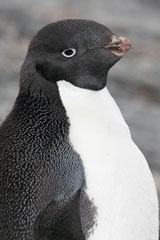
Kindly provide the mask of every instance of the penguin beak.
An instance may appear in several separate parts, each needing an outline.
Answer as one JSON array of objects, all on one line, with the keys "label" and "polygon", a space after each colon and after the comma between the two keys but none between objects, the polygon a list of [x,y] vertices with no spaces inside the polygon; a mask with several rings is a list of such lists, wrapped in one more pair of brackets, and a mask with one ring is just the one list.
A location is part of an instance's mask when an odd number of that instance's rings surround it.
[{"label": "penguin beak", "polygon": [[131,43],[127,38],[123,37],[119,37],[115,35],[113,35],[111,41],[108,45],[104,46],[104,48],[106,48],[110,50],[111,50],[112,53],[117,56],[121,57],[125,54],[124,53],[128,52],[131,47]]}]

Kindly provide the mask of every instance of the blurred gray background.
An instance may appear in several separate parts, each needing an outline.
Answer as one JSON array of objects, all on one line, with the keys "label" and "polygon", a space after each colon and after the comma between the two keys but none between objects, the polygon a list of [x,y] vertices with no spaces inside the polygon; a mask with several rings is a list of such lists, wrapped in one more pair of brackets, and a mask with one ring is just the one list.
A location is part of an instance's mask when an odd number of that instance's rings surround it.
[{"label": "blurred gray background", "polygon": [[45,25],[51,22],[67,18],[82,18],[95,20],[108,26],[114,32],[122,36],[128,37],[132,43],[132,49],[124,57],[120,62],[116,64],[110,72],[108,80],[108,88],[116,100],[127,122],[130,127],[133,138],[146,157],[152,171],[160,197],[160,97],[160,0],[83,0],[79,1],[73,0],[0,0],[0,123],[5,118],[13,105],[18,92],[19,72],[27,51],[27,47],[33,35],[41,28]]}]

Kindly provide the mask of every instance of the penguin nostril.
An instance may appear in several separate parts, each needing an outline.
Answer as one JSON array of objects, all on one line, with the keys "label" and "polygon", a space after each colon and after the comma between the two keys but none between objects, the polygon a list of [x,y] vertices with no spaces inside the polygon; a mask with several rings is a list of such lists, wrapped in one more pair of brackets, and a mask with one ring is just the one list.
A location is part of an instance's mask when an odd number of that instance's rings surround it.
[{"label": "penguin nostril", "polygon": [[120,42],[115,42],[114,45],[118,45],[122,42],[118,41]]}]

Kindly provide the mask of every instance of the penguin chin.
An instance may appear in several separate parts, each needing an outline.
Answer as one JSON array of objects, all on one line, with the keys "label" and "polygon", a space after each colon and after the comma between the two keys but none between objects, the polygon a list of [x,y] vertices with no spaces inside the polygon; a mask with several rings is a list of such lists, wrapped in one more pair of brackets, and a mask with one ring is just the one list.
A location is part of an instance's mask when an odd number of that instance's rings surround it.
[{"label": "penguin chin", "polygon": [[102,89],[106,86],[107,80],[107,75],[102,77],[98,76],[89,75],[85,75],[83,76],[78,76],[76,80],[74,81],[68,81],[70,82],[75,86],[80,88],[96,91],[98,91]]}]

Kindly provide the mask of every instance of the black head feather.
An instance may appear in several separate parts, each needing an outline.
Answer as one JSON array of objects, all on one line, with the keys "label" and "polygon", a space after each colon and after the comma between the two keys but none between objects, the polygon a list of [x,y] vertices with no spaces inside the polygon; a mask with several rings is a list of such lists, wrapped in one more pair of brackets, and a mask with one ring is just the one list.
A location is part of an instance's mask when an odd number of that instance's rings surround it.
[{"label": "black head feather", "polygon": [[[113,33],[106,27],[96,22],[87,20],[73,20],[65,20],[53,23],[48,25],[39,31],[33,39],[30,44],[27,56],[30,59],[35,63],[36,69],[40,74],[43,78],[50,82],[54,83],[60,80],[65,80],[73,84],[78,87],[96,90],[102,89],[106,84],[108,71],[120,58],[116,56],[112,53],[110,49],[103,48],[107,45],[112,41]],[[61,53],[66,49],[76,49],[76,54],[72,57],[66,57]]]}]

